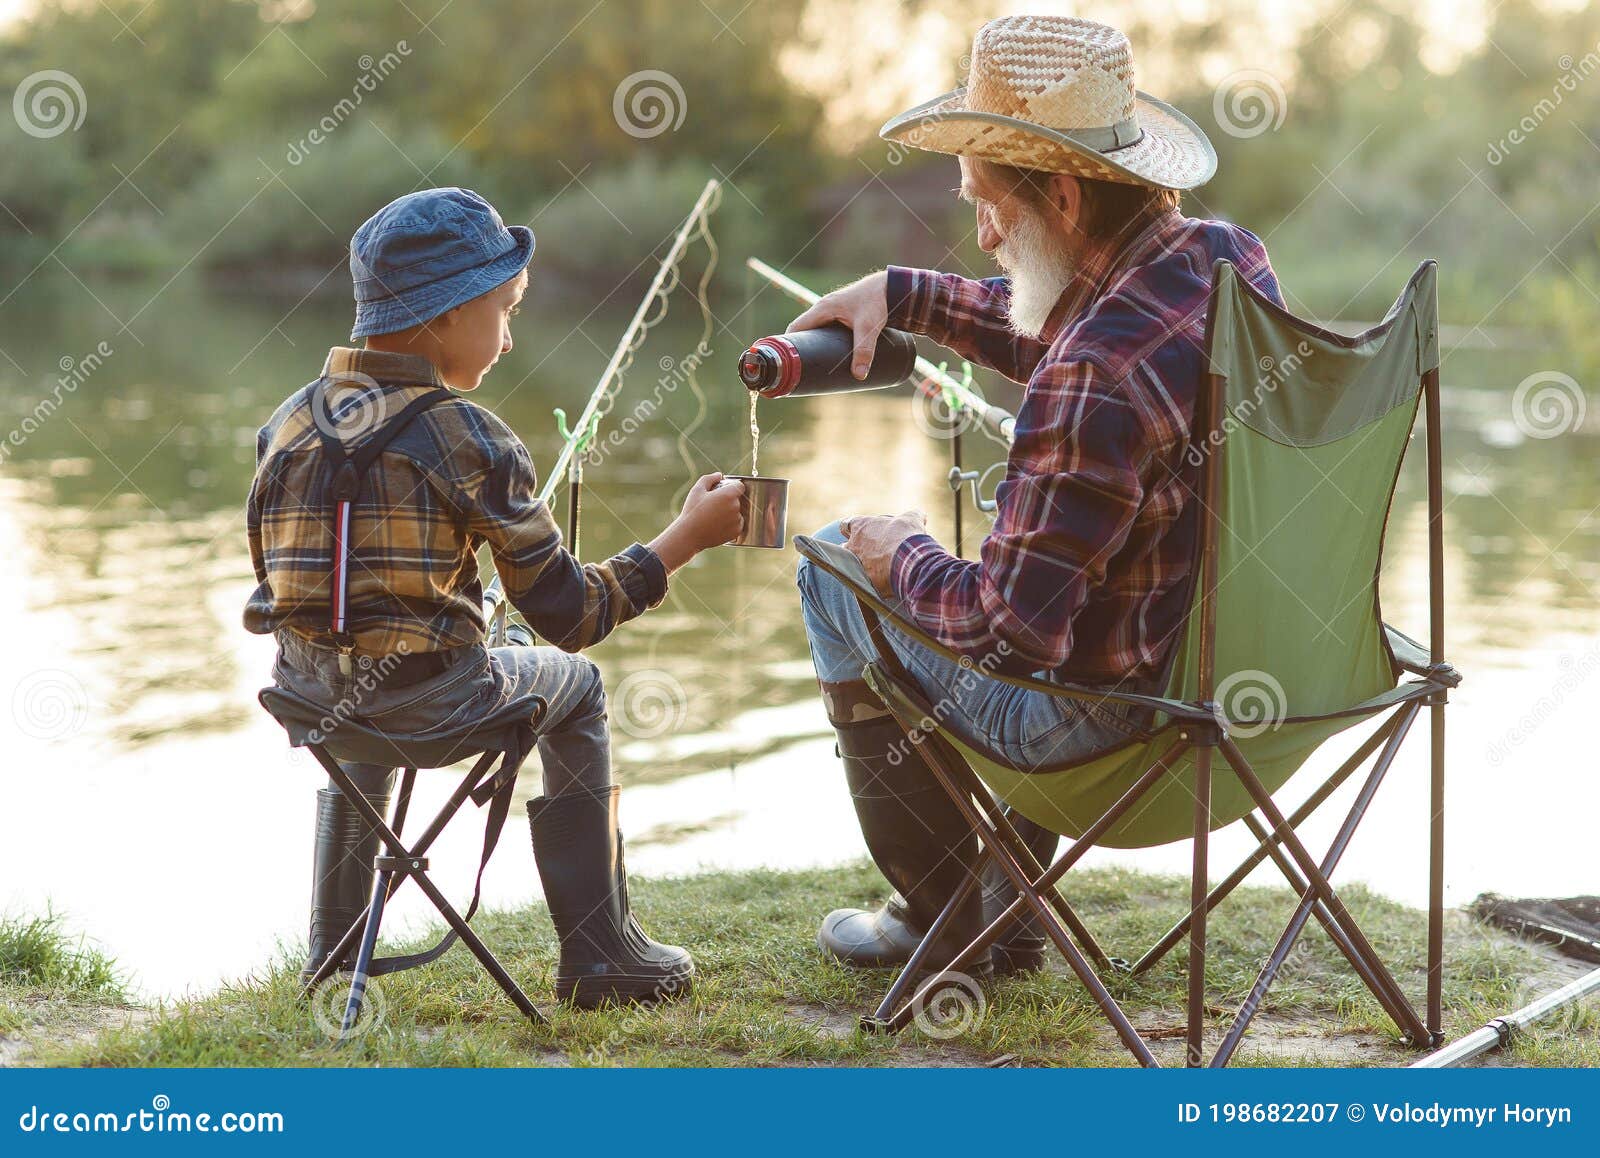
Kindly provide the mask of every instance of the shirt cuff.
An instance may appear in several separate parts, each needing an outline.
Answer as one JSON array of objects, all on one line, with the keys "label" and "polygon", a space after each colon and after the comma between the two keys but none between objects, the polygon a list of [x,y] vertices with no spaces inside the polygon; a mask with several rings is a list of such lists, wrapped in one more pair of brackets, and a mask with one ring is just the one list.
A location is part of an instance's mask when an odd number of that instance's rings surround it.
[{"label": "shirt cuff", "polygon": [[886,271],[886,303],[888,308],[887,327],[920,334],[927,333],[940,295],[941,275],[936,271],[889,265]]},{"label": "shirt cuff", "polygon": [[636,564],[624,584],[637,610],[641,611],[656,607],[664,600],[668,586],[668,579],[665,567],[657,554],[647,546],[636,542],[621,552],[621,556]]},{"label": "shirt cuff", "polygon": [[925,560],[945,554],[944,548],[928,533],[918,533],[907,538],[898,546],[891,562],[890,575],[892,589],[899,598],[905,599],[912,586],[915,571]]}]

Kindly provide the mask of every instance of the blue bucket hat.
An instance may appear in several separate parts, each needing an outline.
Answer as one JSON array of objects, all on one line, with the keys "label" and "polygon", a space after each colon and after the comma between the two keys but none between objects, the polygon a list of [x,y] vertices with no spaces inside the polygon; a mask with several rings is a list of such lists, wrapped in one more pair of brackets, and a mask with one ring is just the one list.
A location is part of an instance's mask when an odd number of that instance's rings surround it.
[{"label": "blue bucket hat", "polygon": [[351,340],[403,329],[429,320],[508,281],[529,263],[536,240],[525,226],[505,226],[498,212],[479,194],[457,187],[441,187],[410,193],[389,203],[360,226],[351,240],[349,261],[357,307]]}]

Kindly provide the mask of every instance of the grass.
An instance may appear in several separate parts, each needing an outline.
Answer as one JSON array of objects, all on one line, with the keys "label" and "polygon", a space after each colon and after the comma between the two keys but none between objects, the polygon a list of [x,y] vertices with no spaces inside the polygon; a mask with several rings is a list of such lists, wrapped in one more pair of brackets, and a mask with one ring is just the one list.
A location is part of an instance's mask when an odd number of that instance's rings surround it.
[{"label": "grass", "polygon": [[[1003,1061],[1029,1065],[1102,1066],[1131,1062],[1080,985],[1065,971],[988,983],[984,1008],[959,1034],[938,1023],[885,1039],[856,1032],[856,1021],[886,990],[890,972],[850,970],[823,959],[812,940],[818,915],[837,904],[876,904],[886,889],[876,871],[862,865],[804,872],[755,872],[633,882],[634,904],[652,933],[693,948],[700,968],[693,996],[671,1005],[580,1013],[551,1001],[554,938],[542,905],[485,914],[476,927],[550,1018],[548,1029],[526,1024],[459,946],[430,967],[375,980],[371,1015],[351,1043],[335,1049],[327,1030],[337,1019],[344,991],[330,986],[309,1005],[297,1001],[297,960],[279,960],[267,972],[210,996],[159,1011],[145,1022],[38,1049],[39,1063],[110,1066],[583,1066],[980,1065]],[[1259,1065],[1403,1065],[1415,1056],[1400,1045],[1397,1033],[1320,929],[1313,925],[1289,960],[1235,1063]],[[1452,914],[1447,929],[1445,996],[1447,1031],[1455,1037],[1567,980],[1553,955]],[[1081,874],[1069,896],[1110,951],[1132,954],[1150,943],[1184,911],[1187,884],[1180,879],[1101,869]],[[1212,917],[1211,1044],[1215,1043],[1293,907],[1294,897],[1283,890],[1246,889]],[[1113,977],[1109,985],[1165,1065],[1180,1061],[1187,955],[1181,946],[1142,978]],[[1344,899],[1415,1001],[1423,989],[1425,916],[1352,886]],[[1600,1065],[1600,1018],[1591,1004],[1523,1037],[1497,1064]]]},{"label": "grass", "polygon": [[56,1041],[95,1030],[112,1011],[129,1008],[124,986],[113,961],[81,940],[74,941],[63,930],[61,917],[52,911],[42,916],[0,918],[0,1063],[18,1058],[31,1048],[31,1037],[40,1033]]}]

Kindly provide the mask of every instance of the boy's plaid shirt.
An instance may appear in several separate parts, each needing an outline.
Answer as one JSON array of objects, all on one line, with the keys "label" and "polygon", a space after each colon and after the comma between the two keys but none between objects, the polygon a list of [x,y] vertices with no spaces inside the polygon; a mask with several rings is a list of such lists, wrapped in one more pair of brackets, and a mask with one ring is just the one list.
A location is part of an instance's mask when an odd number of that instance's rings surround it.
[{"label": "boy's plaid shirt", "polygon": [[[443,650],[483,640],[485,627],[475,550],[487,541],[508,597],[542,638],[570,652],[595,644],[619,624],[662,602],[668,585],[664,567],[653,551],[637,543],[603,564],[581,564],[563,547],[560,532],[546,504],[538,501],[535,471],[526,448],[503,420],[460,395],[431,405],[390,444],[365,477],[350,519],[349,628],[362,654]],[[265,634],[285,627],[330,648],[331,511],[323,496],[330,473],[308,398],[310,384],[288,398],[257,435],[257,467],[247,504],[247,531],[258,587],[248,601],[243,620],[250,631]],[[351,447],[418,396],[445,385],[432,363],[421,356],[335,346],[323,365],[332,429],[349,437]]]},{"label": "boy's plaid shirt", "polygon": [[1213,262],[1226,257],[1258,289],[1281,305],[1278,284],[1259,238],[1229,223],[1190,219],[1172,210],[1136,222],[1083,258],[1040,341],[1017,336],[1007,325],[1009,282],[1002,278],[979,280],[892,266],[888,270],[889,326],[924,334],[968,359],[1026,384],[994,523],[976,562],[959,560],[924,533],[904,541],[893,560],[892,584],[915,624],[960,654],[1021,657],[1005,666],[1046,671],[1059,680],[1104,685],[1157,676],[1186,613],[1196,532],[1198,469],[1185,462],[1203,370],[1203,337]]}]

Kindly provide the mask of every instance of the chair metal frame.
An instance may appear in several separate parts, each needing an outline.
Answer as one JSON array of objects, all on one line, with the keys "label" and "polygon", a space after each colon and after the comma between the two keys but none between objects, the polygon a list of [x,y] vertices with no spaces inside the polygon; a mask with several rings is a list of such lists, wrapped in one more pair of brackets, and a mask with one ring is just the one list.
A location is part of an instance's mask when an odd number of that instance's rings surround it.
[{"label": "chair metal frame", "polygon": [[[469,923],[477,902],[476,894],[466,916],[459,913],[429,876],[429,848],[469,799],[489,808],[480,878],[503,822],[522,757],[531,749],[535,730],[547,707],[540,697],[531,697],[525,718],[512,722],[484,720],[416,745],[341,718],[319,739],[298,741],[291,729],[291,743],[308,749],[382,843],[371,901],[303,986],[302,997],[307,998],[340,969],[354,946],[357,950],[338,1040],[342,1043],[358,1023],[386,904],[405,881],[413,879],[451,931],[433,950],[394,960],[387,972],[428,963],[443,953],[453,938],[458,936],[516,1008],[536,1026],[548,1022]],[[368,800],[336,759],[341,730],[367,742],[386,743],[403,773],[391,824]],[[475,755],[475,762],[417,838],[408,847],[401,835],[419,768],[443,768]],[[263,707],[290,730],[275,704],[322,710],[281,688],[271,687],[258,694]],[[346,759],[370,761],[370,751],[346,752]]]},{"label": "chair metal frame", "polygon": [[[881,599],[858,568],[843,567],[810,539],[796,540],[801,553],[852,589],[878,654],[864,672],[979,840],[979,865],[992,859],[1017,891],[1017,900],[942,968],[928,969],[931,948],[978,880],[975,871],[952,897],[863,1029],[870,1032],[898,1032],[954,974],[979,957],[1015,919],[1030,911],[1138,1062],[1151,1068],[1159,1063],[1099,974],[1140,975],[1159,961],[1187,935],[1189,951],[1185,1063],[1227,1066],[1309,918],[1315,917],[1413,1049],[1437,1048],[1443,1042],[1442,1021],[1445,712],[1449,691],[1461,678],[1444,659],[1442,484],[1439,371],[1435,366],[1419,376],[1426,426],[1430,638],[1426,665],[1395,656],[1402,669],[1420,678],[1402,685],[1389,715],[1358,749],[1286,818],[1230,735],[1228,722],[1215,700],[1216,600],[1220,525],[1218,500],[1224,443],[1205,458],[1200,479],[1198,698],[1169,713],[1178,736],[1173,744],[1047,868],[1036,860],[970,764],[937,729],[938,714],[888,642],[884,620],[929,647],[945,650]],[[1431,741],[1426,1016],[1419,1015],[1329,882],[1419,712],[1430,711]],[[1196,768],[1190,912],[1133,964],[1108,956],[1056,885],[1107,830],[1161,780],[1192,749]],[[1205,1060],[1207,915],[1266,859],[1272,860],[1301,900],[1208,1064]],[[1218,756],[1255,805],[1242,820],[1257,842],[1256,849],[1214,888],[1208,885],[1213,765]],[[1295,830],[1376,752],[1372,766],[1321,862],[1312,857]],[[1102,699],[1149,707],[1147,696],[1001,677],[1071,699]],[[1201,394],[1202,415],[1217,416],[1223,403],[1223,378],[1207,368]],[[1207,347],[1215,312],[1208,315]]]}]

